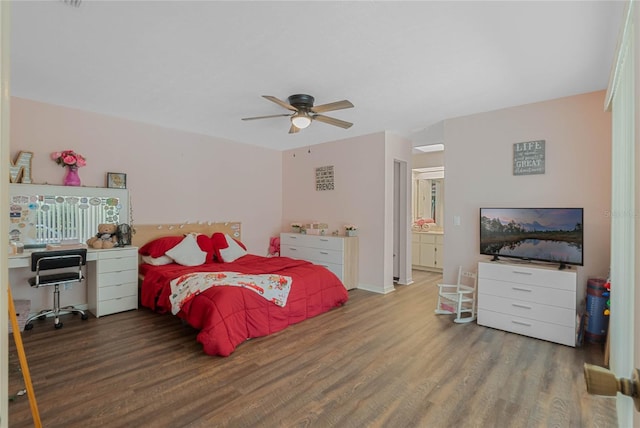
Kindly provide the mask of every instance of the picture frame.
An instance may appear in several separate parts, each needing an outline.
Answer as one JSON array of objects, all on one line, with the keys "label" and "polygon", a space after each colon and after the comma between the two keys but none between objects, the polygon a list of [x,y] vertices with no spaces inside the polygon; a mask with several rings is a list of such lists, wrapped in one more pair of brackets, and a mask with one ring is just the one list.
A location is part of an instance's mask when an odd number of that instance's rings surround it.
[{"label": "picture frame", "polygon": [[126,189],[126,174],[122,173],[108,172],[107,175],[107,187],[109,188]]}]

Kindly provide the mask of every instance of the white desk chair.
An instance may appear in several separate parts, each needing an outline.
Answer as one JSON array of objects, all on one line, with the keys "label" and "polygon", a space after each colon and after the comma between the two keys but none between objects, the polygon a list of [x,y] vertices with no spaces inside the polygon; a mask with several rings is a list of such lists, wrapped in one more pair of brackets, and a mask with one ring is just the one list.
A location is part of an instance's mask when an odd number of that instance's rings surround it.
[{"label": "white desk chair", "polygon": [[435,314],[456,314],[455,323],[467,323],[476,320],[476,296],[477,274],[473,272],[464,271],[461,265],[458,270],[457,282],[455,285],[445,284],[438,284],[438,299]]}]

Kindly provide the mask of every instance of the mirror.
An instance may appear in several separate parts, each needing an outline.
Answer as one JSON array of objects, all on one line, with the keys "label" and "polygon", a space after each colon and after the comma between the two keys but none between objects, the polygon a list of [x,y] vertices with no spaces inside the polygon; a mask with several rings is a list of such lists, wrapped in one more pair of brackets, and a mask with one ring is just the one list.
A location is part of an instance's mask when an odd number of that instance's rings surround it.
[{"label": "mirror", "polygon": [[413,184],[412,188],[413,198],[412,198],[413,223],[420,219],[432,219],[438,228],[442,228],[444,221],[444,170],[441,166],[437,168],[422,168],[413,170]]}]

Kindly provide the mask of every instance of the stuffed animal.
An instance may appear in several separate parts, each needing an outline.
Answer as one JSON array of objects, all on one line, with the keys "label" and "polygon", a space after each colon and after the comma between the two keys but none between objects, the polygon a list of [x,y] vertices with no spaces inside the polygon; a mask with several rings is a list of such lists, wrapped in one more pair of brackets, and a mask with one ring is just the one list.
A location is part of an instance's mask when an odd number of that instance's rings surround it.
[{"label": "stuffed animal", "polygon": [[117,228],[118,228],[116,224],[98,224],[98,232],[96,236],[91,238],[87,241],[87,245],[95,249],[107,249],[112,248],[116,245],[118,241],[117,236]]},{"label": "stuffed animal", "polygon": [[268,251],[269,256],[279,256],[280,252],[280,237],[271,237],[270,239],[269,252]]}]

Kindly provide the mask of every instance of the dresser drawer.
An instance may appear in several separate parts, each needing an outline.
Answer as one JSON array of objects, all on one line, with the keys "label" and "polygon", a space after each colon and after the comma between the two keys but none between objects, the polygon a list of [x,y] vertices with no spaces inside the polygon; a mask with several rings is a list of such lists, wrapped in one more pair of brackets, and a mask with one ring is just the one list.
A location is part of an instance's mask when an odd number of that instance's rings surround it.
[{"label": "dresser drawer", "polygon": [[335,237],[311,235],[287,233],[281,234],[281,245],[301,246],[321,249],[325,249],[343,251],[343,238]]},{"label": "dresser drawer", "polygon": [[495,312],[488,310],[478,311],[478,324],[485,326],[499,329],[558,343],[570,346],[575,346],[575,325],[570,327],[525,318],[521,318],[507,314]]},{"label": "dresser drawer", "polygon": [[120,312],[135,309],[137,309],[137,296],[127,296],[110,300],[100,301],[99,304],[99,308],[100,316],[102,316]]},{"label": "dresser drawer", "polygon": [[575,292],[576,287],[575,274],[572,272],[565,272],[554,269],[522,267],[497,263],[479,263],[478,272],[479,278],[492,279],[498,279],[502,281],[524,284],[536,285],[548,288],[555,288]]},{"label": "dresser drawer", "polygon": [[488,295],[480,293],[478,296],[478,308],[482,310],[486,310],[531,320],[543,320],[546,322],[563,326],[571,327],[575,327],[575,310],[571,309],[531,302],[518,300],[495,296]]},{"label": "dresser drawer", "polygon": [[98,274],[98,286],[101,288],[129,282],[137,282],[137,270],[125,270],[123,271],[112,272],[102,273]]},{"label": "dresser drawer", "polygon": [[138,266],[138,261],[137,257],[122,257],[120,258],[116,258],[100,259],[96,262],[97,264],[97,269],[99,273],[112,272],[132,270],[137,270]]},{"label": "dresser drawer", "polygon": [[108,300],[118,299],[119,298],[132,296],[137,297],[137,288],[138,284],[135,282],[130,283],[123,283],[121,284],[103,287],[100,288],[99,297],[99,301],[102,302]]},{"label": "dresser drawer", "polygon": [[559,289],[549,288],[533,285],[507,282],[489,279],[482,279],[480,283],[479,294],[505,297],[505,298],[545,304],[575,310],[576,301],[574,292]]},{"label": "dresser drawer", "polygon": [[342,264],[330,263],[326,263],[315,261],[311,261],[314,265],[322,266],[326,268],[334,274],[342,281],[343,281],[343,266]]},{"label": "dresser drawer", "polygon": [[341,264],[342,262],[343,253],[339,251],[296,246],[287,246],[284,253],[286,253],[288,257],[312,261],[317,261],[331,263],[337,263]]}]

